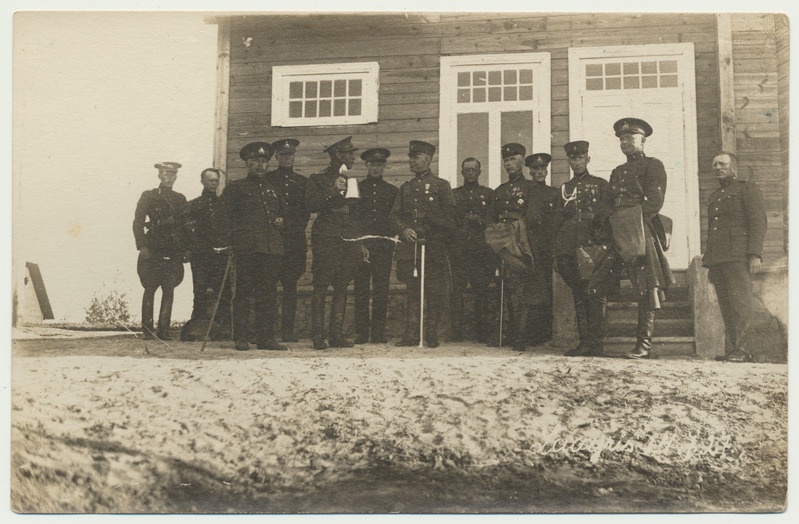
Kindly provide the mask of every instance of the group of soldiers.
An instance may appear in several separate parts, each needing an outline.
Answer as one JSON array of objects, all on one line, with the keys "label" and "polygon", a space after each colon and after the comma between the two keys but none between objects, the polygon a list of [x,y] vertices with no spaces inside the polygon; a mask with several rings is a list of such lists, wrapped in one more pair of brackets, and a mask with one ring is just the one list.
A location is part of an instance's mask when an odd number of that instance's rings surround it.
[{"label": "group of soldiers", "polygon": [[[190,262],[194,285],[193,322],[221,326],[231,327],[236,350],[248,350],[253,336],[258,349],[286,350],[282,342],[296,342],[297,283],[307,267],[306,229],[312,213],[316,215],[311,232],[312,265],[311,334],[314,349],[350,347],[354,344],[388,342],[386,329],[391,269],[396,258],[396,277],[407,287],[404,329],[398,346],[439,346],[439,325],[444,311],[449,309],[451,341],[461,341],[469,333],[476,341],[523,350],[552,338],[552,276],[554,267],[572,291],[579,342],[566,356],[602,356],[608,297],[623,278],[630,278],[639,300],[636,345],[626,356],[637,359],[651,356],[655,314],[673,278],[664,254],[669,242],[660,216],[668,179],[662,162],[643,153],[644,145],[653,128],[639,118],[623,118],[613,125],[627,161],[612,171],[609,181],[589,174],[589,142],[576,140],[563,146],[574,176],[559,188],[546,185],[551,155],[537,152],[527,156],[523,144],[503,144],[500,153],[509,180],[493,190],[480,184],[481,162],[472,156],[461,161],[462,186],[454,189],[430,170],[436,146],[416,139],[409,142],[408,165],[414,177],[398,188],[382,179],[390,150],[372,147],[360,153],[368,174],[360,182],[349,177],[357,152],[349,136],[326,147],[330,165],[307,178],[292,169],[299,141],[291,138],[246,144],[239,153],[247,168],[247,177],[229,182],[218,197],[221,171],[209,168],[201,172],[202,195],[190,202],[172,189],[180,164],[169,161],[157,164],[160,187],[143,193],[137,206],[133,227],[139,253],[138,272],[143,286],[142,325],[144,337],[168,340],[174,287],[183,280],[183,262]],[[343,331],[348,285],[355,280],[355,341],[348,340]],[[464,290],[472,286],[474,330],[465,328]],[[754,244],[746,255],[747,270],[759,268],[760,253]],[[158,286],[163,290],[157,330],[153,322],[154,295]],[[712,270],[712,281],[719,287],[731,270]],[[728,325],[738,320],[734,303],[723,316]],[[282,287],[279,342],[277,334],[278,282]],[[326,330],[327,294],[333,289]],[[734,163],[734,156],[723,152],[719,157]],[[734,289],[723,295],[735,303]],[[278,169],[268,170],[273,155]],[[232,280],[234,292],[223,283]]]}]

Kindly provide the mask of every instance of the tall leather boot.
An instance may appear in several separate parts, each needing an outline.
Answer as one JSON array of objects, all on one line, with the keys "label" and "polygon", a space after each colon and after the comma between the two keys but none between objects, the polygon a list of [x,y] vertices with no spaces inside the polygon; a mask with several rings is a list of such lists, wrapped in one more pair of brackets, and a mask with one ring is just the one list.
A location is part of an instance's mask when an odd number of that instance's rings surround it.
[{"label": "tall leather boot", "polygon": [[591,349],[588,343],[589,307],[588,303],[589,301],[588,297],[575,297],[574,301],[576,321],[579,340],[578,346],[575,348],[566,352],[564,356],[585,356],[590,354]]},{"label": "tall leather boot", "polygon": [[155,289],[151,289],[145,288],[142,300],[142,329],[143,337],[146,341],[155,338],[155,332],[153,314],[154,316],[154,299]]},{"label": "tall leather boot", "polygon": [[513,304],[511,344],[513,349],[517,351],[525,351],[527,346],[527,339],[528,335],[527,330],[528,315],[530,314],[530,306],[524,301],[524,297],[517,294],[512,297]]},{"label": "tall leather boot", "polygon": [[647,359],[651,357],[652,341],[655,315],[654,310],[650,309],[648,303],[639,303],[638,308],[637,331],[636,335],[637,339],[635,348],[630,352],[626,354],[626,357],[632,359]]},{"label": "tall leather boot", "polygon": [[587,336],[589,350],[589,354],[595,356],[601,356],[604,352],[603,348],[604,342],[606,325],[607,303],[606,297],[593,296],[589,298]]},{"label": "tall leather boot", "polygon": [[311,302],[311,331],[313,344],[313,348],[319,350],[327,349],[327,345],[325,341],[324,332],[325,309],[326,295],[325,291],[314,289]]},{"label": "tall leather boot", "polygon": [[157,334],[158,338],[162,340],[171,340],[169,333],[171,321],[171,317],[174,295],[174,288],[168,288],[162,287],[162,295],[160,307]]},{"label": "tall leather boot", "polygon": [[296,314],[297,302],[297,292],[296,283],[287,285],[283,283],[281,314],[281,338],[283,342],[297,342],[298,340],[294,333],[294,326]]},{"label": "tall leather boot", "polygon": [[354,343],[346,339],[343,334],[343,326],[346,308],[346,286],[342,292],[334,289],[333,297],[331,302],[330,327],[329,346],[337,348],[349,347],[353,347]]},{"label": "tall leather boot", "polygon": [[369,342],[370,328],[370,286],[371,274],[370,270],[359,265],[359,267],[354,279],[354,297],[355,319],[355,328],[356,336],[355,343],[360,344]]},{"label": "tall leather boot", "polygon": [[453,291],[452,292],[450,303],[450,332],[448,337],[448,341],[459,342],[464,340],[463,331],[464,299],[462,290]]},{"label": "tall leather boot", "polygon": [[419,322],[420,308],[419,295],[409,291],[406,297],[406,307],[405,330],[403,337],[396,345],[399,346],[415,346],[419,344]]},{"label": "tall leather boot", "polygon": [[486,297],[484,292],[475,292],[475,340],[478,342],[486,342],[488,338],[488,319],[486,318],[487,314]]}]

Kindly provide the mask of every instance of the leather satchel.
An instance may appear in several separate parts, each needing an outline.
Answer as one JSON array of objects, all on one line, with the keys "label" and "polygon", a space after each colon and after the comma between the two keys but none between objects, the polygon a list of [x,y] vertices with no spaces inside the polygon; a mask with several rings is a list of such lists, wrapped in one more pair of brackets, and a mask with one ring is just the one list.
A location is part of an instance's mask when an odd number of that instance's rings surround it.
[{"label": "leather satchel", "polygon": [[640,204],[636,204],[635,206],[617,209],[609,218],[613,237],[618,253],[624,261],[629,260],[645,255],[645,237],[642,208]]},{"label": "leather satchel", "polygon": [[582,280],[590,280],[592,277],[596,268],[605,260],[608,255],[608,250],[605,245],[588,244],[577,247],[577,263],[579,275]]}]

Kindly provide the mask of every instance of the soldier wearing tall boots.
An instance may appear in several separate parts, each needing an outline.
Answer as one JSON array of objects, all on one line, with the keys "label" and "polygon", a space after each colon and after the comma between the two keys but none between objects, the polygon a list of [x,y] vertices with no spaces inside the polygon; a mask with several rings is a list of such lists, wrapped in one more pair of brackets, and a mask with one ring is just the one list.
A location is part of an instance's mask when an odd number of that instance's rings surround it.
[{"label": "soldier wearing tall boots", "polygon": [[[614,258],[608,219],[612,209],[613,198],[609,183],[605,180],[589,173],[589,143],[585,141],[573,141],[564,146],[573,177],[561,186],[555,224],[556,235],[554,250],[557,271],[572,291],[579,341],[576,347],[566,352],[565,356],[601,356],[603,352],[607,306],[607,295],[619,279],[613,277]],[[594,259],[588,260],[582,257],[583,271],[578,258],[578,249],[592,255]]]},{"label": "soldier wearing tall boots", "polygon": [[411,346],[419,344],[421,293],[421,244],[425,246],[425,276],[424,342],[429,347],[439,347],[438,324],[446,302],[447,285],[449,280],[447,243],[455,226],[455,202],[450,184],[446,181],[435,176],[429,168],[436,149],[434,145],[422,141],[412,140],[409,144],[409,166],[414,178],[402,185],[390,213],[390,217],[395,233],[400,236],[401,241],[397,248],[397,278],[407,286],[405,333],[397,346]]},{"label": "soldier wearing tall boots", "polygon": [[220,172],[212,167],[202,170],[200,180],[203,187],[202,195],[188,202],[185,211],[185,222],[191,253],[190,264],[192,276],[194,298],[191,319],[184,327],[181,333],[181,340],[189,340],[193,338],[192,332],[196,330],[197,322],[210,320],[214,302],[219,295],[220,301],[216,313],[214,325],[217,329],[211,331],[212,338],[230,337],[230,286],[226,281],[221,297],[219,291],[225,277],[228,255],[214,251],[215,241],[213,234],[213,216],[220,212],[220,201],[217,191],[220,181]]},{"label": "soldier wearing tall boots", "polygon": [[551,156],[546,153],[536,153],[525,157],[525,164],[529,169],[532,181],[527,215],[527,230],[531,248],[536,266],[537,278],[541,279],[545,300],[537,305],[530,306],[527,320],[528,342],[533,346],[548,342],[552,337],[552,306],[553,302],[552,287],[554,219],[560,192],[558,188],[553,188],[546,183]]},{"label": "soldier wearing tall boots", "polygon": [[[137,272],[144,290],[142,301],[142,329],[144,339],[151,339],[156,336],[162,340],[170,340],[169,332],[174,294],[174,289],[182,282],[184,275],[184,264],[189,256],[183,220],[183,212],[187,202],[185,196],[176,192],[172,188],[177,178],[177,173],[182,164],[174,162],[162,162],[154,166],[158,171],[159,187],[143,192],[137,204],[133,222],[133,232],[138,251]],[[157,333],[154,329],[154,295],[159,286],[162,291]]]},{"label": "soldier wearing tall boots", "polygon": [[[311,316],[311,329],[314,349],[322,350],[328,347],[352,347],[354,343],[343,336],[343,325],[346,309],[347,287],[352,280],[359,262],[368,257],[368,251],[361,241],[355,241],[361,234],[355,207],[355,202],[346,198],[348,181],[347,172],[354,164],[356,150],[349,136],[331,145],[324,150],[330,156],[330,163],[324,170],[309,177],[306,195],[307,211],[318,214],[312,226],[312,256],[313,288]],[[327,344],[324,329],[327,290],[332,286],[333,290]]]},{"label": "soldier wearing tall boots", "polygon": [[489,222],[488,213],[494,199],[494,190],[479,184],[481,172],[481,163],[475,158],[470,157],[463,160],[461,167],[463,185],[453,190],[457,213],[457,233],[450,244],[452,279],[452,286],[450,302],[451,331],[449,341],[462,341],[464,337],[463,317],[464,313],[464,291],[470,284],[474,297],[473,317],[474,321],[474,339],[479,342],[486,342],[489,336],[489,319],[494,316],[488,314],[490,298],[490,285],[494,279],[498,258],[485,242],[483,231]]},{"label": "soldier wearing tall boots", "polygon": [[307,207],[305,197],[308,179],[293,170],[296,149],[300,142],[292,137],[272,142],[278,164],[277,170],[267,172],[267,180],[276,190],[282,207],[285,211],[282,235],[284,252],[279,273],[279,280],[282,286],[281,315],[281,338],[283,342],[298,342],[294,332],[297,303],[297,284],[306,269],[307,255],[307,247],[306,230],[310,216]]},{"label": "soldier wearing tall boots", "polygon": [[663,164],[659,159],[645,156],[644,147],[647,138],[654,132],[648,123],[638,118],[623,118],[614,123],[614,131],[620,142],[621,151],[626,155],[627,161],[613,170],[609,180],[614,199],[613,211],[640,205],[643,214],[645,254],[623,260],[629,278],[637,292],[638,312],[635,348],[625,355],[633,359],[651,358],[655,315],[655,311],[660,308],[660,302],[665,299],[665,291],[674,281],[669,265],[653,228],[652,221],[663,206],[667,183],[667,175]]},{"label": "soldier wearing tall boots", "polygon": [[[363,234],[374,238],[365,239],[364,243],[369,252],[369,258],[360,262],[355,278],[355,314],[356,344],[387,342],[385,326],[387,317],[390,279],[395,243],[389,237],[394,236],[388,217],[398,192],[397,187],[383,180],[383,173],[390,150],[383,148],[373,148],[362,152],[361,157],[367,168],[367,177],[359,182],[359,198],[356,208]],[[371,315],[370,312],[370,294],[371,296]]]},{"label": "soldier wearing tall boots", "polygon": [[[524,351],[528,343],[527,321],[531,305],[540,305],[545,303],[544,279],[535,266],[535,262],[530,256],[525,267],[518,267],[505,261],[501,263],[501,275],[504,292],[503,330],[502,336],[503,344],[507,341],[515,350]],[[494,203],[489,213],[490,222],[517,223],[527,232],[529,218],[534,215],[529,210],[532,190],[532,182],[525,178],[523,169],[526,150],[522,144],[511,143],[501,146],[503,165],[510,179],[496,188]],[[529,250],[530,237],[525,235],[524,242]],[[490,345],[496,345],[497,341],[492,341]]]},{"label": "soldier wearing tall boots", "polygon": [[227,249],[232,248],[236,266],[235,293],[233,304],[233,332],[236,350],[249,350],[249,336],[250,298],[254,296],[256,331],[255,341],[258,349],[273,350],[287,350],[286,346],[279,344],[275,335],[275,317],[277,305],[277,286],[278,272],[283,254],[283,245],[281,234],[284,224],[283,212],[276,189],[267,181],[266,176],[273,149],[268,142],[255,142],[245,145],[240,151],[240,158],[246,162],[247,174],[245,178],[229,182],[220,197],[221,209],[216,224],[218,242]]}]

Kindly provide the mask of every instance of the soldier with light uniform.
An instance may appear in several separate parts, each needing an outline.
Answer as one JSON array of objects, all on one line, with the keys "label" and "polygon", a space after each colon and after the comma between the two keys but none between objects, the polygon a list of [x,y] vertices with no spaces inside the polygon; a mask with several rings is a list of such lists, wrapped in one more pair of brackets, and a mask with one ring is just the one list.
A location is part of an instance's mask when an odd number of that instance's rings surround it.
[{"label": "soldier with light uniform", "polygon": [[[363,234],[379,238],[365,239],[364,243],[369,252],[369,259],[361,261],[355,279],[355,312],[356,344],[387,342],[385,329],[387,315],[390,279],[395,243],[387,237],[393,236],[389,215],[398,191],[397,187],[383,180],[383,173],[390,150],[383,148],[372,148],[364,151],[360,156],[367,168],[367,177],[359,182],[359,200],[356,207]],[[370,312],[370,293],[371,295],[371,315]]]},{"label": "soldier with light uniform", "polygon": [[[589,173],[589,143],[585,141],[568,142],[564,147],[573,176],[561,186],[555,225],[556,235],[554,245],[556,269],[572,292],[579,342],[576,347],[566,352],[565,356],[602,356],[606,322],[607,295],[619,280],[612,273],[614,261],[611,235],[608,222],[613,203],[613,197],[609,183],[605,180]],[[587,271],[580,271],[578,249],[583,249],[597,257],[591,264],[596,266]]]},{"label": "soldier with light uniform", "polygon": [[424,341],[428,347],[439,347],[438,324],[445,305],[447,286],[449,280],[448,263],[448,243],[455,226],[455,202],[450,184],[432,173],[429,167],[436,149],[434,145],[413,139],[409,144],[409,166],[415,177],[402,185],[390,213],[390,217],[395,233],[400,236],[401,242],[397,248],[397,277],[407,288],[405,333],[398,346],[410,346],[419,344],[419,333],[421,289],[420,281],[421,259],[421,244],[425,243],[425,280]]},{"label": "soldier with light uniform", "polygon": [[294,342],[298,340],[294,333],[297,302],[297,284],[306,269],[307,255],[307,247],[306,230],[310,216],[306,204],[305,195],[308,179],[293,170],[296,149],[300,142],[292,138],[285,138],[272,143],[278,163],[277,169],[267,173],[267,180],[276,190],[284,211],[284,227],[281,232],[283,241],[284,252],[279,274],[279,280],[282,286],[281,317],[281,338],[283,342]]},{"label": "soldier with light uniform", "polygon": [[636,290],[638,298],[638,312],[635,348],[625,356],[634,359],[650,358],[651,354],[655,315],[655,310],[660,309],[660,302],[665,299],[665,291],[674,281],[668,262],[653,228],[652,221],[663,206],[667,183],[667,175],[663,164],[659,159],[645,156],[644,147],[647,138],[654,132],[648,123],[638,118],[622,118],[614,124],[615,135],[619,138],[621,151],[626,155],[627,161],[613,170],[609,179],[614,200],[613,211],[640,205],[643,213],[645,254],[624,261],[628,277]]}]

